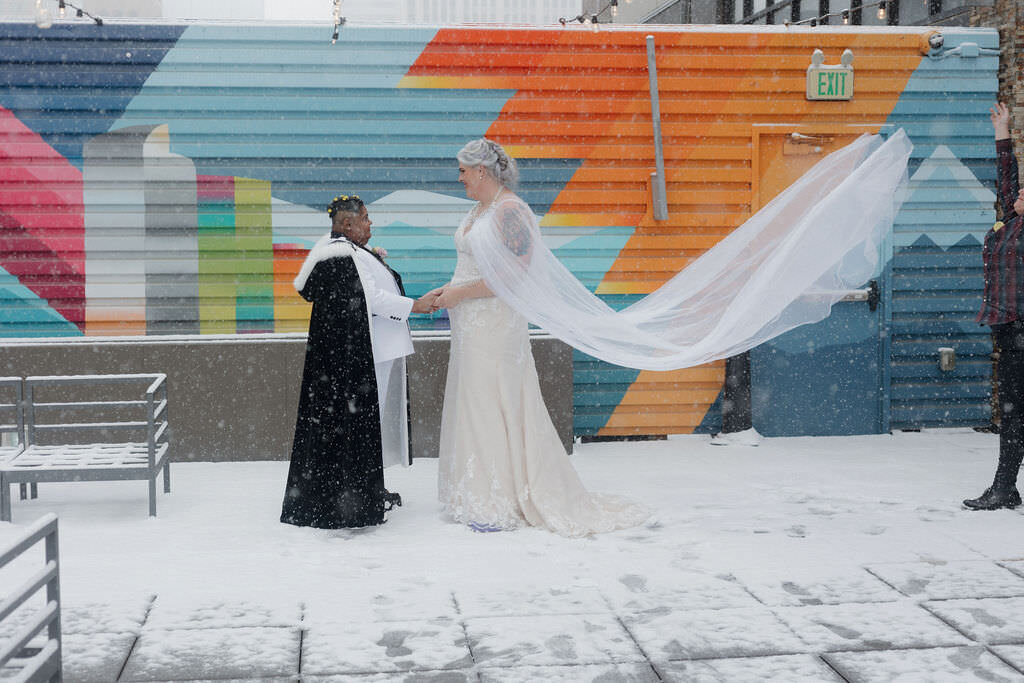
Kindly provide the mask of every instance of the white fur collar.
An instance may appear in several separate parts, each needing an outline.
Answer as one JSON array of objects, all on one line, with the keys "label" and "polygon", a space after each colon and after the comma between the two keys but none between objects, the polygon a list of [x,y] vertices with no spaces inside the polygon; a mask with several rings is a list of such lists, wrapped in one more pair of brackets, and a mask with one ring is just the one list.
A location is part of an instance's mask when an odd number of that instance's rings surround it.
[{"label": "white fur collar", "polygon": [[296,291],[302,291],[312,271],[317,264],[328,259],[338,257],[354,257],[356,246],[344,237],[332,237],[329,233],[320,238],[308,254],[300,270],[293,282]]}]

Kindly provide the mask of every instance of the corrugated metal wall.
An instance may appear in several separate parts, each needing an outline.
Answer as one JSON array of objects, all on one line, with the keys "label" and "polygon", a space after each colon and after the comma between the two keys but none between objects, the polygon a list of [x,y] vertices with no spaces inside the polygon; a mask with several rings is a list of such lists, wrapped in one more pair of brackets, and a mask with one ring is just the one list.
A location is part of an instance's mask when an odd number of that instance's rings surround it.
[{"label": "corrugated metal wall", "polygon": [[[900,219],[884,298],[893,329],[892,425],[930,424],[943,409],[964,423],[978,422],[985,397],[985,342],[964,320],[981,290],[971,253],[991,211],[976,200],[969,210],[949,197],[971,184],[960,168],[985,180],[994,152],[983,140],[997,72],[993,56],[922,55],[924,29],[647,27],[630,30],[345,27],[336,46],[322,28],[291,26],[57,26],[44,33],[30,25],[0,24],[0,151],[5,161],[0,190],[4,250],[0,255],[0,334],[5,336],[286,331],[304,330],[308,310],[287,285],[311,242],[329,226],[321,208],[338,192],[359,193],[369,204],[380,244],[415,295],[445,281],[454,264],[450,234],[469,205],[456,181],[454,154],[467,140],[486,135],[504,144],[521,160],[522,194],[540,216],[549,244],[586,285],[621,306],[652,290],[727,234],[776,192],[791,169],[773,135],[907,128],[917,148],[913,165],[927,169]],[[637,373],[576,356],[577,433],[611,435],[677,433],[712,428],[723,375],[722,363],[670,373]],[[655,162],[644,37],[655,34],[671,219],[656,222],[651,215],[649,177]],[[857,91],[851,102],[807,102],[803,76],[815,48],[834,64],[846,48],[854,51]],[[931,372],[931,348],[955,343],[963,359],[955,380]],[[946,50],[967,40],[995,48],[994,31],[947,30]],[[944,145],[953,161],[934,154]]]},{"label": "corrugated metal wall", "polygon": [[[885,292],[889,296],[890,382],[889,429],[947,426],[978,426],[990,423],[991,345],[989,329],[975,323],[982,292],[981,244],[994,219],[995,170],[993,132],[987,112],[997,98],[998,39],[994,32],[964,34],[953,30],[945,30],[947,58],[924,60],[889,120],[907,129],[915,144],[909,197],[894,227],[894,256],[887,274]],[[951,346],[958,356],[955,370],[939,370],[938,348]],[[955,56],[961,42],[980,46],[975,57]]]}]

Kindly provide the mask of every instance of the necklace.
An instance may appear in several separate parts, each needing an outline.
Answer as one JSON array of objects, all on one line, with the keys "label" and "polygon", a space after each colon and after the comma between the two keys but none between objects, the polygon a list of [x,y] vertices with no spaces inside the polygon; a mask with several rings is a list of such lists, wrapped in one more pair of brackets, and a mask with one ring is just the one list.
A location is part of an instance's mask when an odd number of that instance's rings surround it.
[{"label": "necklace", "polygon": [[488,207],[494,204],[494,203],[504,190],[504,186],[500,185],[499,186],[498,190],[487,205]]},{"label": "necklace", "polygon": [[499,186],[498,190],[489,202],[485,205],[481,202],[479,202],[474,206],[469,215],[469,224],[473,224],[485,210],[491,207],[504,190],[504,186]]}]

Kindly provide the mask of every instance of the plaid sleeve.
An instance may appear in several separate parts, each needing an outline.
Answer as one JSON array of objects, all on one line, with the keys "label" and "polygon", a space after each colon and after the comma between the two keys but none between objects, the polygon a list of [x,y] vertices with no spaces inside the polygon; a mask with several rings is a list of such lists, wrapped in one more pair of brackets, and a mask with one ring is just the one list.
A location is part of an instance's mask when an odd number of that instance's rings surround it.
[{"label": "plaid sleeve", "polygon": [[1009,217],[1015,215],[1013,211],[1013,205],[1018,195],[1019,189],[1018,166],[1011,139],[996,140],[998,198],[1002,209],[1004,222]]}]

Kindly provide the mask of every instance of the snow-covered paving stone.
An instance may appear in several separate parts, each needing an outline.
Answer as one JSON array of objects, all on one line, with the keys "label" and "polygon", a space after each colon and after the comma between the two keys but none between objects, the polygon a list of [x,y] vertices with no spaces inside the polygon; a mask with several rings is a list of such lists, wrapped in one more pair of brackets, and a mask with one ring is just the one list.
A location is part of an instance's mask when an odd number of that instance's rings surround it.
[{"label": "snow-covered paving stone", "polygon": [[983,643],[991,644],[1024,643],[1024,597],[1007,598],[958,599],[926,602],[924,606],[951,624],[960,631],[973,639]]},{"label": "snow-covered paving stone", "polygon": [[609,584],[605,590],[607,597],[617,612],[640,612],[667,607],[678,610],[716,609],[759,606],[758,600],[738,582],[730,577],[719,577],[689,572],[660,572],[649,578],[642,574],[626,574],[619,577],[617,582]]},{"label": "snow-covered paving stone", "polygon": [[799,570],[767,576],[749,571],[739,571],[736,576],[744,586],[764,604],[772,606],[792,606],[871,602],[888,602],[900,600],[903,596],[890,586],[862,568],[854,568],[844,571],[826,571],[814,573]]},{"label": "snow-covered paving stone", "polygon": [[830,653],[822,656],[850,683],[970,683],[974,681],[988,683],[1024,683],[1024,675],[1009,666],[982,646],[967,647]]},{"label": "snow-covered paving stone", "polygon": [[228,597],[223,598],[211,597],[184,599],[162,600],[158,597],[154,602],[144,626],[145,630],[218,629],[246,627],[300,627],[303,609],[298,601],[279,599],[264,595],[245,600]]},{"label": "snow-covered paving stone", "polygon": [[62,659],[64,680],[79,683],[108,683],[116,681],[128,657],[137,636],[132,633],[67,633],[62,636]]},{"label": "snow-covered paving stone", "polygon": [[432,589],[404,590],[399,586],[390,591],[360,592],[344,590],[336,591],[328,596],[308,597],[304,599],[304,625],[309,625],[350,623],[354,621],[366,622],[383,621],[429,621],[437,619],[454,619],[458,616],[451,591]]},{"label": "snow-covered paving stone", "polygon": [[907,596],[937,600],[953,598],[968,598],[1024,596],[1024,577],[1015,574],[1008,569],[990,561],[953,561],[949,562],[923,562],[868,565],[868,569]]},{"label": "snow-covered paving stone", "polygon": [[1024,644],[1019,645],[1007,645],[995,646],[990,649],[997,654],[1014,667],[1024,673]]},{"label": "snow-covered paving stone", "polygon": [[805,652],[808,648],[794,633],[767,608],[736,608],[717,610],[673,610],[666,607],[639,613],[623,615],[623,620],[645,653],[654,661],[787,654]]},{"label": "snow-covered paving stone", "polygon": [[257,628],[158,630],[144,630],[128,661],[120,681],[157,681],[240,678],[253,680],[261,678],[286,677],[298,674],[300,631],[296,628],[261,627]]},{"label": "snow-covered paving stone", "polygon": [[691,661],[672,661],[657,665],[663,681],[683,683],[764,683],[770,681],[789,683],[842,683],[842,679],[816,655],[785,655],[758,657],[744,657]]},{"label": "snow-covered paving stone", "polygon": [[849,604],[775,608],[776,614],[815,651],[868,650],[937,646],[948,646],[968,644],[967,639],[920,606],[909,602]]},{"label": "snow-covered paving stone", "polygon": [[474,618],[464,620],[474,659],[480,667],[591,664],[643,661],[643,655],[617,619],[610,615],[586,614],[582,615],[550,615]]},{"label": "snow-covered paving stone", "polygon": [[[226,679],[222,678],[212,678],[208,679],[196,678],[198,679],[191,678],[187,679],[187,683],[301,683],[302,679],[296,676],[289,676],[287,677],[260,677],[230,678]],[[178,679],[168,679],[171,680],[180,680]]]},{"label": "snow-covered paving stone", "polygon": [[114,597],[111,601],[80,603],[64,602],[61,607],[61,629],[63,634],[92,633],[96,632],[115,633],[139,633],[155,597],[151,594],[133,598]]},{"label": "snow-covered paving stone", "polygon": [[606,614],[610,612],[608,603],[599,591],[591,587],[553,587],[545,589],[531,588],[516,590],[477,587],[455,590],[455,598],[461,618],[484,617],[489,616],[575,614]]},{"label": "snow-covered paving stone", "polygon": [[632,663],[591,665],[532,667],[513,667],[483,668],[479,670],[480,683],[537,683],[550,682],[564,683],[568,682],[579,683],[658,683],[660,679],[649,664]]},{"label": "snow-covered paving stone", "polygon": [[469,671],[449,671],[419,671],[406,673],[323,675],[302,675],[301,679],[302,683],[456,683],[477,683],[478,678],[476,673]]},{"label": "snow-covered paving stone", "polygon": [[311,625],[304,635],[302,647],[302,674],[338,674],[425,671],[468,668],[472,662],[462,625],[446,618],[432,621],[386,622],[354,622],[347,624]]},{"label": "snow-covered paving stone", "polygon": [[1010,560],[1000,563],[1002,565],[1019,576],[1024,577],[1024,559],[1020,560]]}]

